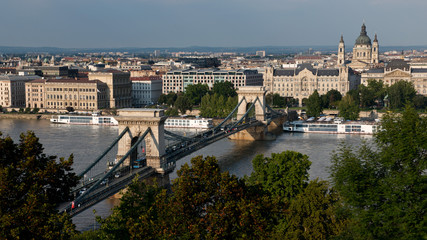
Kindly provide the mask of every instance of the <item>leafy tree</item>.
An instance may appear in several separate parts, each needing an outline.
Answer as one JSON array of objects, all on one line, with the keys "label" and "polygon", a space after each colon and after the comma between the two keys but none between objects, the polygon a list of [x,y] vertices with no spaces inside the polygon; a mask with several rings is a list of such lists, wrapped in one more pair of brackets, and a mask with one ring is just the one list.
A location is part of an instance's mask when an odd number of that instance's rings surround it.
[{"label": "leafy tree", "polygon": [[224,96],[217,94],[208,94],[208,95],[203,96],[200,108],[200,115],[204,117],[226,117],[234,108],[237,104],[237,97],[233,97],[225,98]]},{"label": "leafy tree", "polygon": [[31,113],[36,114],[41,110],[38,108],[33,108],[33,111],[32,109]]},{"label": "leafy tree", "polygon": [[321,96],[322,102],[322,107],[325,108],[334,108],[338,106],[338,102],[342,99],[342,95],[341,94],[338,90],[332,89],[325,94]]},{"label": "leafy tree", "polygon": [[360,97],[359,90],[357,89],[353,89],[351,90],[350,90],[345,94],[351,96],[352,100],[353,99],[355,105],[360,106]]},{"label": "leafy tree", "polygon": [[272,106],[279,107],[285,107],[286,105],[286,99],[285,97],[281,97],[278,93],[274,93],[272,97],[273,97],[272,102]]},{"label": "leafy tree", "polygon": [[426,109],[427,105],[427,97],[423,95],[416,95],[413,99],[414,106],[418,109]]},{"label": "leafy tree", "polygon": [[373,79],[368,79],[368,83],[367,86],[361,85],[359,86],[360,100],[360,105],[363,107],[371,107],[382,101],[385,95],[385,90],[386,90],[382,81],[380,81]]},{"label": "leafy tree", "polygon": [[261,190],[255,187],[249,187],[245,185],[244,181],[226,172],[221,173],[217,162],[214,157],[203,158],[199,156],[191,160],[191,168],[187,163],[177,172],[178,178],[174,180],[171,194],[167,194],[166,190],[161,190],[151,187],[146,187],[142,182],[134,182],[127,192],[123,195],[123,200],[118,207],[114,209],[113,214],[104,221],[101,228],[104,239],[230,239],[263,239],[268,238],[274,224],[270,214],[275,211],[275,206],[263,195]]},{"label": "leafy tree", "polygon": [[71,155],[67,160],[60,158],[58,162],[55,156],[46,156],[43,152],[43,148],[38,139],[33,132],[29,131],[25,134],[21,134],[19,143],[16,145],[10,137],[0,137],[0,237],[6,239],[69,239],[75,232],[75,226],[72,224],[70,216],[66,214],[60,215],[55,208],[57,204],[71,199],[70,192],[71,188],[77,184],[78,178],[72,171],[73,156]]},{"label": "leafy tree", "polygon": [[173,108],[169,108],[167,111],[166,109],[165,115],[170,116],[178,116],[179,114],[178,109],[176,107],[171,107]]},{"label": "leafy tree", "polygon": [[225,98],[238,96],[237,95],[237,93],[234,87],[233,83],[232,83],[228,81],[223,81],[225,82],[215,82],[213,86],[212,93],[214,94],[218,94],[224,96]]},{"label": "leafy tree", "polygon": [[269,92],[271,93],[269,93],[265,96],[265,100],[268,105],[272,106],[273,104],[273,93]]},{"label": "leafy tree", "polygon": [[31,113],[31,108],[27,107],[26,109],[25,107],[24,113],[28,114]]},{"label": "leafy tree", "polygon": [[3,112],[3,108],[0,104],[0,112]]},{"label": "leafy tree", "polygon": [[192,105],[200,105],[202,97],[209,93],[209,88],[207,84],[197,84],[193,85],[192,83],[192,85],[188,85],[185,90],[185,96],[187,96],[191,101]]},{"label": "leafy tree", "polygon": [[317,117],[321,114],[322,110],[322,104],[321,99],[316,89],[309,97],[306,103],[307,109],[307,115],[310,116]]},{"label": "leafy tree", "polygon": [[416,94],[416,91],[414,87],[413,83],[406,81],[398,81],[389,87],[387,90],[388,97],[391,109],[397,109],[402,108],[404,107],[406,103],[408,103],[412,102]]},{"label": "leafy tree", "polygon": [[359,107],[353,99],[351,95],[348,94],[340,101],[338,109],[339,109],[339,116],[349,120],[357,120],[359,117],[360,110]]},{"label": "leafy tree", "polygon": [[74,108],[70,106],[69,106],[65,108],[67,109],[66,110],[69,112],[74,112]]},{"label": "leafy tree", "polygon": [[427,165],[427,118],[419,116],[413,108],[407,106],[401,116],[393,113],[387,114],[383,117],[380,130],[375,137],[376,151],[366,143],[355,151],[347,146],[341,146],[337,153],[333,155],[332,177],[335,187],[344,200],[346,209],[350,211],[354,225],[349,229],[348,239],[421,239],[426,237],[427,176],[425,173]]},{"label": "leafy tree", "polygon": [[332,238],[340,235],[346,228],[349,223],[348,216],[345,214],[340,213],[340,209],[341,200],[337,192],[333,189],[329,188],[328,183],[324,181],[315,180],[310,182],[304,190],[296,196],[289,206],[289,213],[286,217],[286,221],[283,221],[278,227],[275,238],[278,239],[314,239],[318,240],[325,239],[332,239]]},{"label": "leafy tree", "polygon": [[181,113],[181,114],[185,114],[187,110],[192,110],[192,106],[193,106],[190,99],[185,95],[179,95],[176,100],[174,104],[174,107],[178,109]]},{"label": "leafy tree", "polygon": [[293,198],[301,192],[307,186],[308,176],[308,171],[311,163],[308,159],[308,156],[295,151],[286,151],[281,153],[272,153],[270,157],[264,157],[264,155],[257,155],[252,162],[254,170],[248,180],[248,182],[252,185],[260,184],[265,191],[269,192],[271,196],[285,201]]}]

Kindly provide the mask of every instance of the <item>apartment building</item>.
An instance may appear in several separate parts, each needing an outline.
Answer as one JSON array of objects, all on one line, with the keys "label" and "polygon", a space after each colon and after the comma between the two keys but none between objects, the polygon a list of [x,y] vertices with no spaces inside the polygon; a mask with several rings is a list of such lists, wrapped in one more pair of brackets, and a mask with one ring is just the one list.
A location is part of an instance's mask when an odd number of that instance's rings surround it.
[{"label": "apartment building", "polygon": [[5,107],[13,107],[22,108],[26,106],[25,101],[25,83],[40,78],[39,76],[29,76],[7,75],[0,75],[0,106]]},{"label": "apartment building", "polygon": [[236,89],[243,86],[263,86],[263,75],[256,70],[248,70],[244,69],[236,70],[229,70],[207,69],[188,69],[186,70],[177,70],[168,72],[162,77],[163,81],[163,93],[166,94],[170,92],[184,92],[186,87],[193,84],[207,84],[211,89],[216,82],[221,82],[228,81],[232,83]]},{"label": "apartment building", "polygon": [[99,80],[107,84],[108,88],[109,104],[108,108],[124,108],[131,107],[132,103],[132,84],[130,80],[130,72],[124,72],[117,70],[104,70],[97,72],[91,72],[87,75],[89,80]]},{"label": "apartment building", "polygon": [[152,104],[157,102],[162,92],[162,80],[161,76],[150,76],[146,77],[131,77],[132,85],[132,98],[134,107],[141,107],[148,104]]},{"label": "apartment building", "polygon": [[25,83],[26,101],[26,106],[30,108],[40,108],[48,110],[65,110],[69,107],[71,107],[75,110],[96,110],[106,108],[108,108],[108,85],[98,80],[91,81],[87,80],[63,79],[38,79]]}]

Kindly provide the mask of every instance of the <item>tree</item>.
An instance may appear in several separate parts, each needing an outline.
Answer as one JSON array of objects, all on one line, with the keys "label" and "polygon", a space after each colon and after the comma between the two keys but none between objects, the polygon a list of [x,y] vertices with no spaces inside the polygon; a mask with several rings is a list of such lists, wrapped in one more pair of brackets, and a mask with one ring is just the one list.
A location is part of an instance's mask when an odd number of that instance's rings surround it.
[{"label": "tree", "polygon": [[173,181],[172,193],[168,194],[166,190],[161,190],[151,187],[146,187],[142,182],[134,182],[125,194],[119,206],[113,210],[113,214],[103,222],[101,229],[105,239],[194,239],[265,239],[269,237],[274,224],[270,214],[276,212],[275,205],[270,203],[261,190],[255,187],[246,186],[244,181],[226,172],[221,172],[216,159],[212,157],[197,156],[191,160],[192,167],[185,163],[177,173],[179,177]]},{"label": "tree", "polygon": [[427,105],[427,97],[423,95],[416,95],[413,99],[413,101],[415,108],[420,109],[426,109]]},{"label": "tree", "polygon": [[357,120],[359,117],[360,110],[359,107],[353,99],[352,95],[346,94],[343,99],[340,101],[338,109],[339,109],[339,116],[349,120]]},{"label": "tree", "polygon": [[373,79],[367,79],[368,83],[367,86],[361,85],[359,85],[360,101],[360,105],[363,107],[371,107],[382,101],[385,95],[385,88],[382,81],[380,81]]},{"label": "tree", "polygon": [[192,105],[200,105],[202,97],[209,93],[209,88],[207,84],[190,84],[192,85],[188,85],[185,90],[185,96],[187,96],[191,101]]},{"label": "tree", "polygon": [[75,226],[72,224],[70,216],[66,214],[60,215],[55,208],[57,204],[67,201],[71,199],[70,192],[71,188],[77,185],[78,178],[72,171],[73,156],[71,155],[67,160],[60,158],[58,162],[55,156],[46,156],[43,152],[43,148],[38,139],[33,132],[30,131],[25,134],[21,134],[19,144],[15,144],[10,137],[0,137],[0,237],[6,239],[69,239],[75,232]]},{"label": "tree", "polygon": [[332,175],[333,183],[345,202],[345,208],[349,210],[354,224],[349,231],[348,236],[357,239],[422,239],[426,237],[427,176],[425,172],[427,167],[427,118],[419,116],[413,108],[407,105],[402,115],[391,113],[384,115],[379,132],[375,135],[376,151],[366,143],[356,150],[352,150],[347,146],[341,146],[337,153],[333,155]]},{"label": "tree", "polygon": [[274,95],[273,93],[272,106],[279,107],[285,107],[286,105],[286,101],[285,97],[281,97],[278,93],[275,93]]},{"label": "tree", "polygon": [[74,108],[70,106],[69,106],[65,108],[67,109],[66,110],[69,112],[74,112]]},{"label": "tree", "polygon": [[200,115],[204,117],[226,117],[234,108],[237,104],[237,97],[231,97],[225,98],[224,96],[217,94],[208,94],[203,97],[201,102],[200,111]]},{"label": "tree", "polygon": [[307,114],[308,116],[317,117],[321,114],[322,110],[322,106],[321,99],[316,89],[309,97],[306,103],[307,109]]},{"label": "tree", "polygon": [[173,108],[169,108],[167,111],[166,109],[165,115],[170,116],[178,116],[179,114],[178,109],[176,107],[171,107]]},{"label": "tree", "polygon": [[237,95],[237,93],[234,87],[233,83],[232,83],[228,81],[223,81],[225,82],[215,82],[213,86],[212,93],[214,94],[218,94],[224,96],[225,98],[238,96]]},{"label": "tree", "polygon": [[397,109],[402,108],[404,107],[406,103],[408,103],[412,102],[416,94],[416,91],[412,82],[404,81],[402,80],[397,82],[390,86],[387,90],[388,97],[391,109]]},{"label": "tree", "polygon": [[185,114],[187,110],[192,110],[192,106],[193,106],[190,99],[185,95],[179,95],[176,100],[174,104],[174,107],[178,109],[181,113],[181,114]]},{"label": "tree", "polygon": [[342,96],[340,92],[334,89],[330,89],[326,94],[321,96],[322,102],[322,107],[325,108],[334,108],[338,106],[338,102],[342,99]]},{"label": "tree", "polygon": [[272,153],[270,157],[265,157],[262,155],[257,155],[252,162],[254,170],[248,180],[249,184],[253,185],[260,184],[264,190],[268,192],[275,198],[281,199],[281,201],[286,201],[293,198],[302,191],[306,187],[308,179],[308,170],[311,164],[307,155],[304,155],[298,152],[290,151],[286,151],[281,153]]},{"label": "tree", "polygon": [[278,230],[275,237],[277,239],[314,239],[319,240],[323,239],[327,240],[340,235],[347,227],[349,220],[347,215],[340,213],[341,200],[337,192],[333,189],[329,188],[328,183],[325,181],[314,180],[309,182],[306,188],[294,198],[289,207],[289,213],[286,217],[286,221],[282,222],[278,227]]}]

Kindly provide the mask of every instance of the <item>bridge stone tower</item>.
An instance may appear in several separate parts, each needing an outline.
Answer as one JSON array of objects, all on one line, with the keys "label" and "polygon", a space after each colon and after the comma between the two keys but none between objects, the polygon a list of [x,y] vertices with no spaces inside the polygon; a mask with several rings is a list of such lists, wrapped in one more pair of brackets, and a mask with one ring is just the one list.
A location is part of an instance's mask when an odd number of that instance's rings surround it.
[{"label": "bridge stone tower", "polygon": [[[165,164],[162,158],[165,152],[164,123],[167,117],[164,114],[164,109],[122,109],[118,111],[119,115],[116,119],[119,123],[119,134],[128,126],[131,134],[125,134],[118,144],[118,150],[117,159],[122,158],[129,150],[132,146],[132,143],[150,127],[151,131],[145,138],[146,152],[147,166],[151,166],[159,173],[164,173],[164,169],[161,167]],[[131,165],[131,157],[125,160],[124,165]]]},{"label": "bridge stone tower", "polygon": [[266,122],[265,115],[266,112],[265,107],[265,96],[266,92],[265,87],[257,86],[246,86],[244,87],[240,87],[238,91],[237,89],[238,98],[238,102],[240,102],[244,96],[245,99],[239,107],[238,110],[237,115],[237,119],[239,119],[244,116],[244,115],[246,113],[248,106],[249,108],[248,104],[254,102],[258,96],[260,101],[255,104],[255,114],[256,120],[261,121],[265,123]]}]

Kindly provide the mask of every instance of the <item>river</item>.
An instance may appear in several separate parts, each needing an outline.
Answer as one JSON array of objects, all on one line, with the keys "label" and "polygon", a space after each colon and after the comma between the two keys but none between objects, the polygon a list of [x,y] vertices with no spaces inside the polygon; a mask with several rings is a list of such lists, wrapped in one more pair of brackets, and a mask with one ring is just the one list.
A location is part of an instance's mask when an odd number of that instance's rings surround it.
[{"label": "river", "polygon": [[[177,162],[177,170],[182,164],[189,163],[192,157],[202,155],[216,156],[223,171],[227,171],[239,177],[250,174],[252,170],[251,160],[258,154],[262,154],[266,156],[287,150],[297,151],[307,155],[312,163],[309,173],[311,179],[319,178],[328,181],[331,153],[343,142],[356,147],[364,140],[370,141],[373,136],[361,135],[310,134],[306,133],[280,133],[275,141],[239,141],[223,139],[212,144],[184,158]],[[0,131],[5,135],[10,135],[15,141],[19,140],[20,133],[33,130],[45,148],[44,152],[48,155],[55,155],[59,157],[67,157],[74,153],[74,169],[78,174],[91,162],[105,150],[118,134],[118,127],[112,126],[66,125],[51,124],[48,120],[30,120],[0,119]],[[99,203],[92,208],[74,217],[73,221],[80,231],[91,229],[98,226],[94,219],[94,215],[105,217],[110,213],[112,207],[118,204],[118,199],[110,198]],[[114,160],[117,147],[105,158]],[[172,180],[177,177],[176,171],[169,176]]]}]

